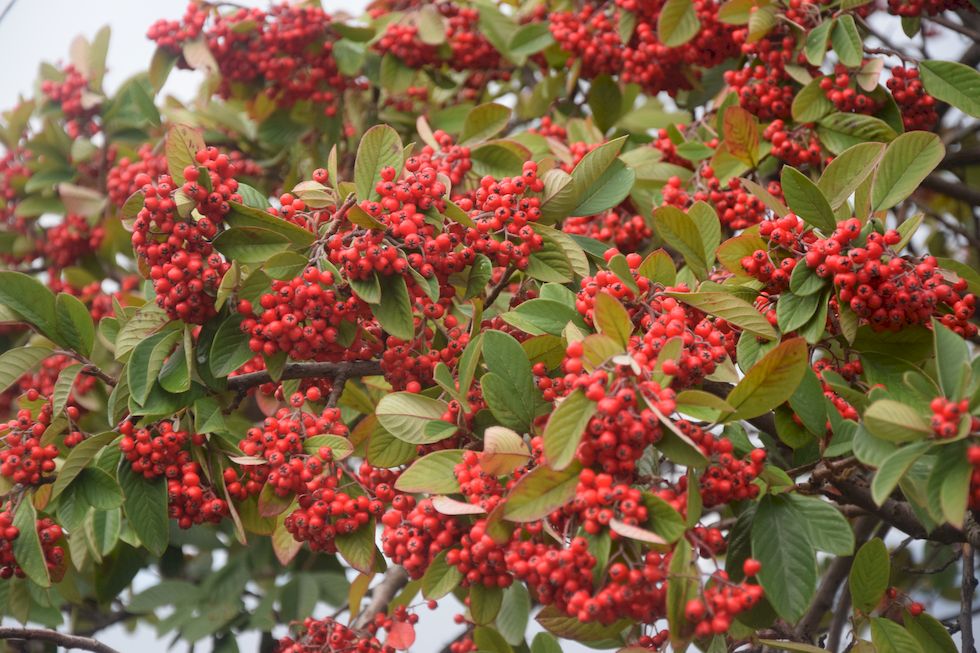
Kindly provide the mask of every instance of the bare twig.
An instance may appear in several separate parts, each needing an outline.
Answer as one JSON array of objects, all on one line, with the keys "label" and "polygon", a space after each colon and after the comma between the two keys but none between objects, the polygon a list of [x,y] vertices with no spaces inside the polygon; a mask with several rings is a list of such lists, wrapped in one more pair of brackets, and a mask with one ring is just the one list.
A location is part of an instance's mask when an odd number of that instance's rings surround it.
[{"label": "bare twig", "polygon": [[980,205],[980,191],[974,189],[962,183],[953,182],[936,175],[930,175],[922,182],[922,187],[941,193],[955,199],[960,200],[974,206]]},{"label": "bare twig", "polygon": [[493,287],[491,289],[487,296],[484,306],[489,308],[496,300],[505,287],[509,285],[511,278],[516,268],[513,264],[507,267],[498,283]]},{"label": "bare twig", "polygon": [[977,653],[974,643],[973,620],[972,616],[973,610],[973,598],[977,583],[974,571],[974,548],[969,544],[964,544],[962,555],[962,577],[960,614],[959,623],[961,634],[961,652],[966,653]]},{"label": "bare twig", "polygon": [[91,638],[61,633],[53,630],[33,628],[2,627],[0,631],[0,640],[46,641],[67,649],[75,649],[91,651],[95,653],[120,653],[119,651]]},{"label": "bare twig", "polygon": [[928,20],[941,26],[965,36],[975,43],[980,41],[980,33],[967,26],[960,24],[948,19],[941,15],[936,15],[928,17]]},{"label": "bare twig", "polygon": [[[336,379],[341,376],[349,378],[378,375],[382,374],[380,363],[376,361],[353,361],[349,362],[295,362],[286,364],[280,379],[332,378]],[[243,390],[274,381],[268,371],[261,371],[228,378],[228,390]]]},{"label": "bare twig", "polygon": [[376,615],[386,610],[390,603],[401,589],[409,582],[408,572],[402,566],[392,566],[385,572],[383,580],[372,590],[370,603],[359,614],[351,625],[355,629],[362,628],[371,622]]}]

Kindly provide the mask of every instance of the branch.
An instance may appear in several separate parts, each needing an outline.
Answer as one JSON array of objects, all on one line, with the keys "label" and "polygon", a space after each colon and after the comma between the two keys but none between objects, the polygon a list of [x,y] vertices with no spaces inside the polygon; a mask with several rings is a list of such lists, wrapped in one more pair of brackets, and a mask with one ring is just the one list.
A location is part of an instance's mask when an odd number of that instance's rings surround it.
[{"label": "branch", "polygon": [[61,633],[53,630],[29,628],[2,627],[0,631],[0,640],[20,640],[29,641],[33,640],[50,642],[67,649],[77,649],[91,651],[95,653],[120,653],[120,652],[96,640],[91,638]]},{"label": "branch", "polygon": [[922,182],[922,187],[941,193],[955,199],[960,200],[974,206],[980,205],[980,191],[972,188],[961,182],[953,182],[935,175],[930,175]]},{"label": "branch", "polygon": [[824,484],[822,490],[824,495],[838,503],[847,503],[858,506],[891,526],[900,530],[916,539],[925,540],[946,544],[967,543],[975,547],[980,545],[980,525],[967,513],[963,531],[947,524],[938,527],[930,532],[923,526],[907,503],[888,498],[879,507],[872,498],[867,480],[856,474],[854,470],[843,470],[839,475],[821,464],[814,472],[813,478],[818,483]]},{"label": "branch", "polygon": [[[795,631],[796,636],[808,642],[813,641],[825,613],[832,608],[835,596],[847,577],[853,562],[853,555],[835,559],[828,569],[817,593],[808,611],[798,624]],[[865,542],[870,536],[875,527],[878,520],[871,516],[865,516],[858,519],[854,524],[855,549]]]},{"label": "branch", "polygon": [[370,603],[357,617],[350,626],[355,629],[360,629],[371,623],[376,615],[387,610],[389,604],[400,590],[409,582],[408,572],[402,566],[393,566],[386,571],[383,579],[372,591]]},{"label": "branch", "polygon": [[974,559],[975,553],[973,547],[969,544],[964,544],[963,549],[961,600],[959,622],[961,633],[961,650],[965,653],[975,653],[972,611],[973,598],[977,582],[974,572]]},{"label": "branch", "polygon": [[[349,378],[378,375],[382,374],[380,363],[376,361],[353,361],[349,362],[295,362],[286,364],[280,380],[296,379],[319,378],[323,377],[334,378],[342,377]],[[243,391],[249,388],[274,381],[268,371],[261,371],[241,375],[228,378],[228,389],[233,390]]]},{"label": "branch", "polygon": [[489,308],[496,300],[504,288],[508,286],[516,268],[513,264],[507,267],[499,281],[491,290],[488,294],[484,306],[485,308]]}]

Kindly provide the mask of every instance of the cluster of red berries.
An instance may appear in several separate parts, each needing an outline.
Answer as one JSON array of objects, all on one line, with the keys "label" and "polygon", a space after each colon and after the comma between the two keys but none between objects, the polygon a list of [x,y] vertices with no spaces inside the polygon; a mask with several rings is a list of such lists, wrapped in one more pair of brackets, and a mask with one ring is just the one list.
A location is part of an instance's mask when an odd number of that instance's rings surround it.
[{"label": "cluster of red berries", "polygon": [[204,435],[175,430],[172,423],[165,421],[148,428],[136,428],[132,421],[126,421],[119,428],[122,438],[119,442],[119,447],[125,457],[131,464],[133,472],[149,480],[163,477],[174,479],[182,475],[184,465],[192,461],[191,454],[187,449],[188,443],[198,447],[205,443]]},{"label": "cluster of red berries", "polygon": [[66,121],[65,130],[72,139],[92,135],[98,131],[98,124],[93,120],[98,112],[97,107],[98,103],[97,96],[89,96],[87,89],[89,81],[87,77],[73,65],[67,65],[61,72],[63,78],[59,81],[51,80],[44,80],[41,84],[41,91],[43,95],[60,106],[63,115]]},{"label": "cluster of red berries", "polygon": [[147,31],[147,38],[153,41],[160,47],[178,56],[184,44],[195,39],[202,33],[204,25],[208,17],[208,10],[202,5],[192,1],[187,7],[184,15],[180,21],[161,19],[154,22]]},{"label": "cluster of red berries", "polygon": [[[20,535],[19,529],[13,525],[13,516],[11,507],[8,503],[0,514],[0,579],[9,579],[13,577],[24,578],[26,574],[16,561],[13,550],[14,542]],[[44,556],[45,563],[49,571],[53,571],[64,562],[64,549],[56,544],[63,536],[63,529],[51,519],[46,517],[36,520],[35,526]]]},{"label": "cluster of red berries", "polygon": [[473,451],[465,451],[461,461],[454,467],[454,474],[460,486],[460,491],[470,504],[477,505],[489,513],[502,501],[505,489],[497,477],[484,471],[480,464],[480,453]]},{"label": "cluster of red berries", "polygon": [[168,513],[171,519],[175,520],[180,528],[187,529],[194,525],[207,522],[216,524],[229,514],[229,507],[226,501],[218,497],[213,487],[203,484],[201,479],[202,469],[195,460],[182,464],[180,477],[167,479],[168,504]]},{"label": "cluster of red berries", "polygon": [[937,396],[930,404],[930,409],[933,414],[929,422],[936,438],[943,439],[950,439],[956,437],[959,433],[964,416],[969,416],[967,424],[968,432],[980,431],[980,417],[969,415],[970,403],[968,399],[956,401]]},{"label": "cluster of red berries", "polygon": [[[763,201],[748,192],[742,187],[738,177],[732,177],[724,188],[710,165],[704,165],[699,169],[697,178],[700,186],[691,195],[684,190],[682,180],[676,176],[669,178],[662,191],[664,203],[684,209],[695,202],[704,201],[714,208],[721,224],[733,230],[741,230],[763,221],[766,217],[768,210]],[[782,190],[779,182],[773,181],[768,184],[767,190],[775,197],[782,198]]]},{"label": "cluster of red berries", "polygon": [[246,466],[246,480],[242,487],[247,494],[257,494],[267,482],[278,496],[304,492],[308,484],[318,477],[333,460],[332,452],[326,447],[320,447],[315,453],[307,454],[304,447],[305,440],[316,435],[330,435],[347,436],[349,431],[341,419],[339,410],[335,408],[325,408],[318,414],[282,407],[273,415],[265,418],[262,427],[253,427],[248,430],[245,438],[239,442],[239,448],[245,455],[265,459],[267,464],[250,465]]},{"label": "cluster of red berries", "polygon": [[[15,209],[23,191],[23,185],[32,173],[28,163],[33,157],[29,150],[22,147],[6,149],[0,157],[0,222],[6,227],[22,233],[29,223],[25,218],[20,217],[15,214]],[[4,254],[5,258],[10,255]]]},{"label": "cluster of red berries", "polygon": [[[816,360],[812,367],[821,383],[824,395],[834,406],[843,419],[858,420],[859,416],[856,408],[834,390],[824,377],[824,371],[832,371],[838,373],[847,381],[855,381],[863,371],[863,366],[859,359],[846,362],[839,362],[824,358]],[[827,430],[832,429],[829,419],[826,424]],[[802,425],[802,421],[794,414],[794,420],[799,420],[798,424]]]},{"label": "cluster of red berries", "polygon": [[50,228],[46,231],[42,246],[42,253],[47,264],[56,269],[60,269],[71,266],[86,256],[96,251],[100,246],[105,235],[105,229],[100,225],[93,226],[87,219],[82,216],[74,214],[67,214],[60,223]]},{"label": "cluster of red berries", "polygon": [[[709,508],[737,501],[758,497],[759,487],[753,483],[763,470],[766,453],[764,449],[753,449],[744,460],[735,457],[733,443],[727,438],[717,436],[686,420],[679,420],[674,423],[678,429],[693,441],[711,462],[700,476],[699,489],[704,507]],[[669,502],[682,512],[686,511],[687,477],[681,477],[675,487],[660,491],[660,497]]]},{"label": "cluster of red berries", "polygon": [[905,129],[909,131],[914,130],[931,130],[938,120],[938,114],[936,110],[936,100],[931,95],[927,94],[920,78],[919,70],[915,68],[906,68],[902,66],[896,66],[891,69],[892,76],[887,80],[886,84],[901,112]]},{"label": "cluster of red berries", "polygon": [[[433,344],[440,333],[428,326],[423,327],[417,337],[411,342],[406,342],[393,336],[388,336],[381,357],[381,366],[386,380],[397,390],[408,390],[415,393],[431,385],[435,366],[441,362],[453,370],[458,361],[459,356],[469,342],[470,336],[465,329],[459,327],[455,316],[446,315],[443,322],[446,329],[444,345],[440,348]],[[443,307],[439,304],[430,303],[423,308],[423,314],[430,318],[435,319],[443,316]]]},{"label": "cluster of red berries", "polygon": [[489,176],[483,177],[473,196],[461,199],[458,203],[462,209],[468,211],[476,227],[466,230],[465,241],[476,252],[486,255],[497,266],[504,267],[512,264],[518,269],[526,269],[530,255],[543,247],[543,238],[534,231],[531,225],[541,217],[540,199],[530,194],[543,192],[544,182],[537,174],[537,163],[530,161],[524,163],[521,176],[497,180]]},{"label": "cluster of red berries", "polygon": [[738,50],[733,38],[733,29],[717,20],[717,3],[700,0],[692,4],[701,26],[698,32],[688,43],[672,48],[661,43],[657,37],[657,24],[664,1],[638,2],[634,0],[617,0],[618,9],[635,14],[636,27],[625,43],[620,36],[618,13],[598,2],[588,2],[577,12],[555,12],[549,16],[552,35],[564,51],[581,61],[582,77],[591,79],[603,74],[617,74],[625,82],[638,84],[650,95],[665,90],[672,95],[683,89],[689,89],[696,75],[695,66],[711,67],[736,54]]},{"label": "cluster of red berries", "polygon": [[969,506],[970,510],[980,510],[980,444],[971,444],[967,449],[967,460],[973,468],[971,475],[969,489]]},{"label": "cluster of red berries", "polygon": [[[15,396],[21,393],[26,393],[29,401],[36,401],[42,397],[51,397],[54,391],[56,383],[62,370],[77,362],[65,354],[57,354],[43,359],[37,371],[26,373],[19,378],[16,386],[12,387],[4,396]],[[72,420],[78,420],[80,412],[76,399],[85,395],[93,389],[97,382],[95,377],[83,374],[76,377],[69,397],[67,407],[68,416]]]},{"label": "cluster of red berries", "polygon": [[651,238],[653,234],[651,227],[643,217],[621,205],[594,216],[566,218],[562,224],[562,232],[584,236],[598,240],[625,251],[640,251]]},{"label": "cluster of red berries", "polygon": [[[299,506],[285,518],[285,526],[296,541],[308,543],[312,551],[336,553],[336,537],[350,534],[368,525],[372,519],[381,517],[384,512],[384,504],[363,494],[349,493],[339,489],[340,479],[339,474],[331,472],[332,467],[328,464],[326,470],[307,482],[304,489],[298,496]],[[321,455],[308,459],[305,471],[311,471],[311,462],[324,458],[329,463],[329,456]]]},{"label": "cluster of red berries", "polygon": [[[642,492],[637,488],[622,482],[616,482],[614,477],[607,473],[596,473],[589,467],[580,472],[575,498],[563,507],[561,512],[566,515],[575,517],[587,534],[596,535],[609,528],[610,522],[615,519],[632,526],[642,526],[646,524],[648,516],[647,509],[642,499]],[[610,531],[612,539],[618,538],[616,531]]]},{"label": "cluster of red berries", "polygon": [[[53,444],[41,445],[41,438],[51,421],[52,403],[44,403],[35,417],[28,408],[21,408],[15,417],[4,424],[3,447],[0,451],[0,475],[15,484],[28,485],[38,485],[44,476],[54,471],[56,466],[55,459],[59,454],[57,446]],[[29,391],[27,399],[35,402],[40,398],[35,391]]]},{"label": "cluster of red berries", "polygon": [[381,544],[384,554],[395,563],[402,565],[413,579],[421,578],[435,556],[457,543],[462,535],[462,527],[456,518],[438,512],[429,498],[418,500],[413,496],[406,494],[396,494],[392,500],[392,507],[381,518],[383,529],[381,537]]},{"label": "cluster of red berries", "polygon": [[874,114],[879,107],[881,103],[877,101],[869,94],[857,87],[848,71],[847,67],[837,63],[833,77],[829,75],[822,78],[819,83],[821,89],[838,111],[866,114]]},{"label": "cluster of red berries", "polygon": [[183,23],[163,22],[151,30],[150,37],[173,51],[203,31],[204,39],[218,66],[221,78],[216,92],[222,97],[234,97],[240,85],[246,85],[274,99],[279,106],[290,106],[305,99],[322,106],[326,116],[336,115],[339,97],[346,88],[357,86],[357,82],[339,73],[333,48],[340,35],[332,27],[333,18],[319,7],[278,4],[267,10],[242,8],[226,15],[216,15],[210,26],[203,25],[208,16],[189,7]]},{"label": "cluster of red berries", "polygon": [[[271,292],[261,296],[258,303],[260,310],[256,311],[251,302],[242,299],[238,305],[238,312],[244,316],[240,329],[250,336],[249,345],[253,352],[271,356],[284,351],[294,360],[342,360],[373,355],[373,348],[356,335],[358,322],[370,320],[370,313],[366,304],[346,290],[339,287],[332,271],[322,270],[310,266],[299,276],[287,281],[273,280]],[[345,332],[354,335],[351,339],[345,338]]]},{"label": "cluster of red berries", "polygon": [[763,120],[789,120],[791,116],[791,106],[797,91],[791,76],[786,72],[786,64],[805,63],[802,53],[797,53],[795,39],[787,33],[777,30],[765,38],[755,43],[748,43],[748,29],[738,29],[735,37],[742,42],[741,49],[743,54],[757,59],[757,63],[743,68],[724,72],[724,80],[738,94],[740,106]]},{"label": "cluster of red berries", "polygon": [[841,223],[829,238],[816,240],[809,246],[804,262],[822,278],[832,278],[841,302],[847,302],[852,310],[875,330],[897,330],[907,325],[927,323],[941,305],[948,307],[951,312],[938,316],[942,323],[967,338],[977,334],[977,327],[968,321],[975,311],[976,297],[966,292],[967,282],[961,279],[951,284],[945,278],[934,257],[928,256],[917,260],[892,253],[889,249],[901,241],[901,235],[895,230],[868,233],[862,245],[858,241],[863,229],[860,221],[854,217]]},{"label": "cluster of red berries", "polygon": [[788,130],[785,121],[780,118],[770,123],[763,131],[763,137],[772,142],[772,155],[793,166],[800,167],[819,164],[824,158],[822,146],[814,129],[809,125],[801,125]]},{"label": "cluster of red berries", "polygon": [[[729,581],[726,571],[717,571],[712,576],[712,582],[705,587],[703,597],[689,600],[685,606],[685,617],[689,623],[694,624],[694,633],[696,637],[709,637],[726,633],[737,615],[754,607],[762,599],[763,591],[762,586],[746,583],[736,584]],[[755,576],[761,569],[760,562],[750,558],[743,563],[743,569],[746,577]]]},{"label": "cluster of red berries", "polygon": [[568,596],[566,605],[556,604],[559,609],[585,623],[598,622],[607,625],[626,618],[645,623],[654,623],[666,615],[666,582],[668,574],[669,557],[649,550],[640,563],[615,562],[608,566],[606,583],[597,589],[579,589]]},{"label": "cluster of red berries", "polygon": [[556,545],[528,540],[514,540],[508,548],[505,559],[515,578],[525,583],[537,601],[543,605],[555,605],[561,609],[566,608],[568,599],[578,592],[592,593],[593,589],[592,571],[596,564],[596,558],[589,552],[588,541],[583,537],[574,537],[566,548],[561,548]]},{"label": "cluster of red berries", "polygon": [[480,519],[475,522],[472,527],[459,538],[458,547],[449,549],[446,558],[448,564],[456,567],[462,574],[461,585],[465,587],[481,584],[487,587],[505,588],[512,584],[513,578],[505,559],[506,546],[495,541],[487,531],[487,519]]},{"label": "cluster of red berries", "polygon": [[452,137],[442,130],[436,130],[432,135],[439,148],[435,148],[430,145],[425,145],[416,156],[420,165],[420,169],[430,166],[435,168],[437,173],[446,175],[451,181],[453,186],[459,185],[472,167],[470,147],[455,144]]},{"label": "cluster of red berries", "polygon": [[[333,618],[316,619],[309,617],[304,620],[301,628],[295,637],[284,637],[278,641],[277,653],[394,653],[396,649],[384,645],[372,634],[367,635],[342,624]],[[374,626],[373,622],[368,628]]]},{"label": "cluster of red berries", "polygon": [[[233,178],[234,170],[231,158],[211,145],[195,154],[196,165],[187,166],[183,172],[185,182],[180,189],[183,194],[196,202],[196,207],[199,213],[216,225],[220,223],[230,210],[229,201],[241,202],[241,197],[237,192],[239,183]],[[201,167],[207,175],[206,179],[200,179]]]},{"label": "cluster of red berries", "polygon": [[[181,319],[189,323],[202,324],[215,315],[214,296],[224,274],[230,266],[213,248],[210,240],[217,234],[218,225],[207,216],[197,221],[178,215],[174,194],[177,189],[169,175],[161,175],[155,183],[148,175],[140,174],[134,179],[144,193],[144,205],[133,224],[132,243],[137,254],[148,269],[148,276],[153,282],[157,303],[172,319]],[[196,207],[204,213],[219,214],[224,200],[218,203],[217,212],[205,196],[205,204]],[[199,157],[210,161],[210,154],[202,151]],[[189,166],[187,172],[195,168]]]}]

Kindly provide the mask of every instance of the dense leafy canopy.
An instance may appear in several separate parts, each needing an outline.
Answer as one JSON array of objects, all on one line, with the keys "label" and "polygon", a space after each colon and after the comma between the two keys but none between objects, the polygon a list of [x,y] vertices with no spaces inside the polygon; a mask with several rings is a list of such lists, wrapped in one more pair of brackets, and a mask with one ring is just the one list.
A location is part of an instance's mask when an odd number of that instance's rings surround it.
[{"label": "dense leafy canopy", "polygon": [[[258,10],[194,1],[180,20],[160,20],[148,30],[158,49],[146,69],[109,94],[103,86],[109,31],[74,41],[66,66],[42,65],[37,93],[2,115],[0,173],[0,412],[0,603],[4,615],[37,627],[0,629],[0,635],[106,652],[92,636],[116,622],[152,624],[162,637],[232,653],[244,633],[261,633],[262,652],[438,650],[432,632],[458,631],[447,652],[551,653],[562,639],[625,653],[666,649],[925,652],[972,648],[973,550],[980,542],[980,377],[975,311],[980,282],[980,87],[977,2],[964,0],[645,0],[524,2],[376,0],[362,18],[328,15],[313,1]],[[174,67],[200,71],[198,97],[186,104],[161,92]],[[456,624],[430,629],[426,609],[457,604]],[[961,599],[962,615],[929,615],[937,597]],[[901,30],[917,39],[897,47],[887,36]]]}]

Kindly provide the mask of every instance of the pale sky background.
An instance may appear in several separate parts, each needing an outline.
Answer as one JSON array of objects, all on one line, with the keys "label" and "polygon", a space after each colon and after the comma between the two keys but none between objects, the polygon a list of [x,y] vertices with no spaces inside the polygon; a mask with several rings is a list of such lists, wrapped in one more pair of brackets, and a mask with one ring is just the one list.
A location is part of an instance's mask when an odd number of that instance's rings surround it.
[{"label": "pale sky background", "polygon": [[[146,28],[159,18],[179,19],[186,5],[185,0],[12,0],[0,0],[0,12],[9,7],[0,24],[0,108],[5,109],[16,104],[19,94],[31,96],[39,64],[43,61],[66,61],[71,40],[79,33],[91,38],[100,27],[107,24],[112,28],[105,88],[111,93],[125,79],[147,67],[155,47],[145,36]],[[421,611],[417,642],[412,650],[421,653],[435,653],[461,629],[452,622],[452,615],[462,607],[453,601],[444,601],[437,612]],[[99,633],[99,639],[125,653],[137,650],[141,653],[183,653],[189,649],[182,644],[168,649],[166,640],[157,640],[153,628],[141,627],[130,633],[118,626]],[[164,92],[183,98],[191,97],[199,79],[195,72],[174,70]],[[326,11],[344,11],[355,16],[362,12],[368,0],[322,0]],[[963,50],[963,38],[948,35],[933,46],[933,56],[948,57]],[[889,37],[901,45],[908,42],[896,22],[887,20],[887,26],[875,21]],[[241,653],[255,653],[257,638],[246,636],[239,639]],[[955,611],[956,605],[944,601],[934,614],[943,618]],[[563,642],[563,649],[569,653],[591,650],[569,642]],[[267,6],[266,0],[236,0],[241,4],[252,6]],[[152,577],[147,574],[136,579],[140,588],[154,583]],[[205,642],[196,646],[195,653],[207,653],[211,646]]]}]

